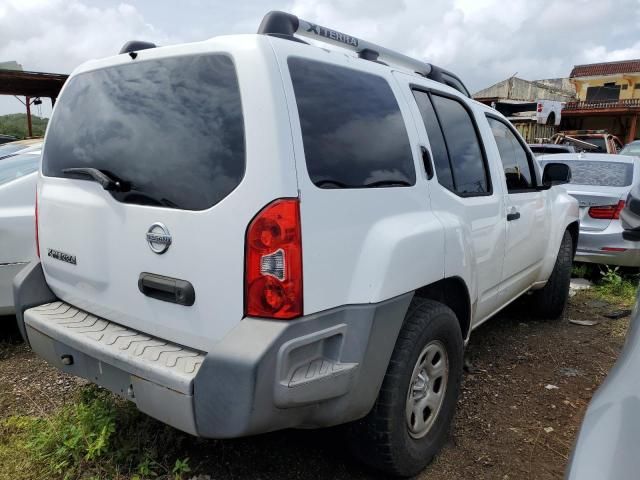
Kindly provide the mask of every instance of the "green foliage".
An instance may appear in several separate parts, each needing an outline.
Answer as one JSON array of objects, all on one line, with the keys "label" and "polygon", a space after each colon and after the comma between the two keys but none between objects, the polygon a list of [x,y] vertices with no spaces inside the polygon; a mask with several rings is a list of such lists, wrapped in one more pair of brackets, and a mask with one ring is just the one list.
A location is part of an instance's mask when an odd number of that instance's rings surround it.
[{"label": "green foliage", "polygon": [[183,460],[178,458],[175,462],[174,466],[172,470],[172,474],[174,475],[175,480],[180,480],[183,478],[183,474],[191,471],[188,463],[190,458],[186,458]]},{"label": "green foliage", "polygon": [[596,292],[607,299],[616,302],[621,302],[627,305],[632,305],[635,301],[636,294],[638,286],[638,275],[629,275],[623,276],[620,272],[619,267],[611,267],[606,265],[600,270],[601,278],[596,288]]},{"label": "green foliage", "polygon": [[37,459],[48,465],[53,473],[60,474],[65,472],[74,473],[75,467],[96,460],[105,454],[111,437],[115,430],[115,406],[108,393],[94,389],[82,390],[81,401],[61,410],[57,415],[49,419],[40,419],[32,424],[30,439],[27,445]]},{"label": "green foliage", "polygon": [[[0,115],[0,134],[12,135],[19,139],[25,139],[28,135],[27,118],[25,113],[18,114]],[[47,118],[42,118],[32,114],[32,129],[34,138],[44,136],[48,120]]]},{"label": "green foliage", "polygon": [[191,471],[188,458],[181,459],[178,455],[180,446],[186,437],[181,433],[138,412],[132,404],[118,399],[105,390],[90,386],[83,389],[77,399],[46,418],[15,416],[0,421],[0,478],[24,479],[33,478],[37,474],[38,478],[67,479],[96,479],[129,478],[138,480],[171,476],[177,480],[181,480],[185,474]]},{"label": "green foliage", "polygon": [[586,264],[582,263],[574,263],[572,269],[572,278],[585,278],[588,272],[588,267]]}]

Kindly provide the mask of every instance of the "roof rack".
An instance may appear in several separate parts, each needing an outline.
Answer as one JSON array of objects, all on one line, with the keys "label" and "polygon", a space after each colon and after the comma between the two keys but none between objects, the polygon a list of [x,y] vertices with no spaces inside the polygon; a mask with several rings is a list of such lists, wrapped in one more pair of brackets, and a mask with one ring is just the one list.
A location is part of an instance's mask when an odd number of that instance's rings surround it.
[{"label": "roof rack", "polygon": [[466,96],[471,97],[469,92],[461,80],[451,72],[436,66],[407,56],[400,53],[334,30],[300,19],[294,15],[279,11],[270,11],[264,17],[258,30],[258,34],[270,35],[291,40],[300,41],[294,35],[305,37],[351,50],[358,54],[360,58],[381,63],[384,62],[409,69],[427,78],[447,85],[459,91]]}]

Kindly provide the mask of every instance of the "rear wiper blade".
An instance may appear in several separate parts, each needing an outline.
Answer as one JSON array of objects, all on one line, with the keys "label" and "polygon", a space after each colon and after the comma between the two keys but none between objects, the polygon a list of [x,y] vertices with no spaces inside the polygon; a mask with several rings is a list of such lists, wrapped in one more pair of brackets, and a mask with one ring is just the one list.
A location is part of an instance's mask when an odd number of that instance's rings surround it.
[{"label": "rear wiper blade", "polygon": [[158,198],[154,196],[144,192],[136,190],[131,190],[123,197],[122,197],[121,201],[128,203],[143,205],[164,206],[174,208],[180,208],[177,204],[165,198]]},{"label": "rear wiper blade", "polygon": [[101,171],[95,168],[85,167],[77,167],[73,168],[66,168],[62,170],[62,173],[66,174],[83,176],[91,178],[102,186],[104,190],[121,191],[124,186],[120,180],[113,179]]}]

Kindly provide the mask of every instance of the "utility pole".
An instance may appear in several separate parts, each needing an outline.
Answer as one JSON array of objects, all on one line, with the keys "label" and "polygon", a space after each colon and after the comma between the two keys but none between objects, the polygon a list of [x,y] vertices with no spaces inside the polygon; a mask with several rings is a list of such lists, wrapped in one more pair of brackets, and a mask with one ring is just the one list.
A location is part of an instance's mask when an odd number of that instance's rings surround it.
[{"label": "utility pole", "polygon": [[27,119],[28,133],[28,137],[33,137],[32,126],[31,112],[30,108],[31,102],[31,98],[28,96],[26,96],[25,99]]}]

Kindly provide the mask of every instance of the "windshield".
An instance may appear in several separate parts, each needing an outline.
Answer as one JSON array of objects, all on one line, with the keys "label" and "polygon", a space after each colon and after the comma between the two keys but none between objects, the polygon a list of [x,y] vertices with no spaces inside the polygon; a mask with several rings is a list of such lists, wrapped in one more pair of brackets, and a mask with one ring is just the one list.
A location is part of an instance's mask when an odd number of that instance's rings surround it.
[{"label": "windshield", "polygon": [[236,187],[244,176],[245,160],[244,130],[239,88],[234,65],[229,56],[218,54],[169,58],[128,64],[81,74],[70,80],[59,101],[50,124],[43,157],[43,175],[70,178],[63,170],[70,168],[96,168],[111,177],[128,183],[128,191],[111,191],[112,196],[121,202],[191,210],[203,210],[215,205]]},{"label": "windshield", "polygon": [[621,155],[634,155],[639,156],[640,154],[640,142],[638,143],[632,143],[625,146],[620,152]]},{"label": "windshield", "polygon": [[543,166],[549,163],[564,163],[570,167],[571,171],[571,184],[616,187],[622,187],[631,185],[633,174],[633,164],[617,162],[597,161],[566,161],[550,160],[541,163]]},{"label": "windshield", "polygon": [[38,169],[40,158],[40,150],[35,150],[27,153],[14,155],[6,158],[0,159],[0,185],[5,184],[29,174],[37,171]]}]

